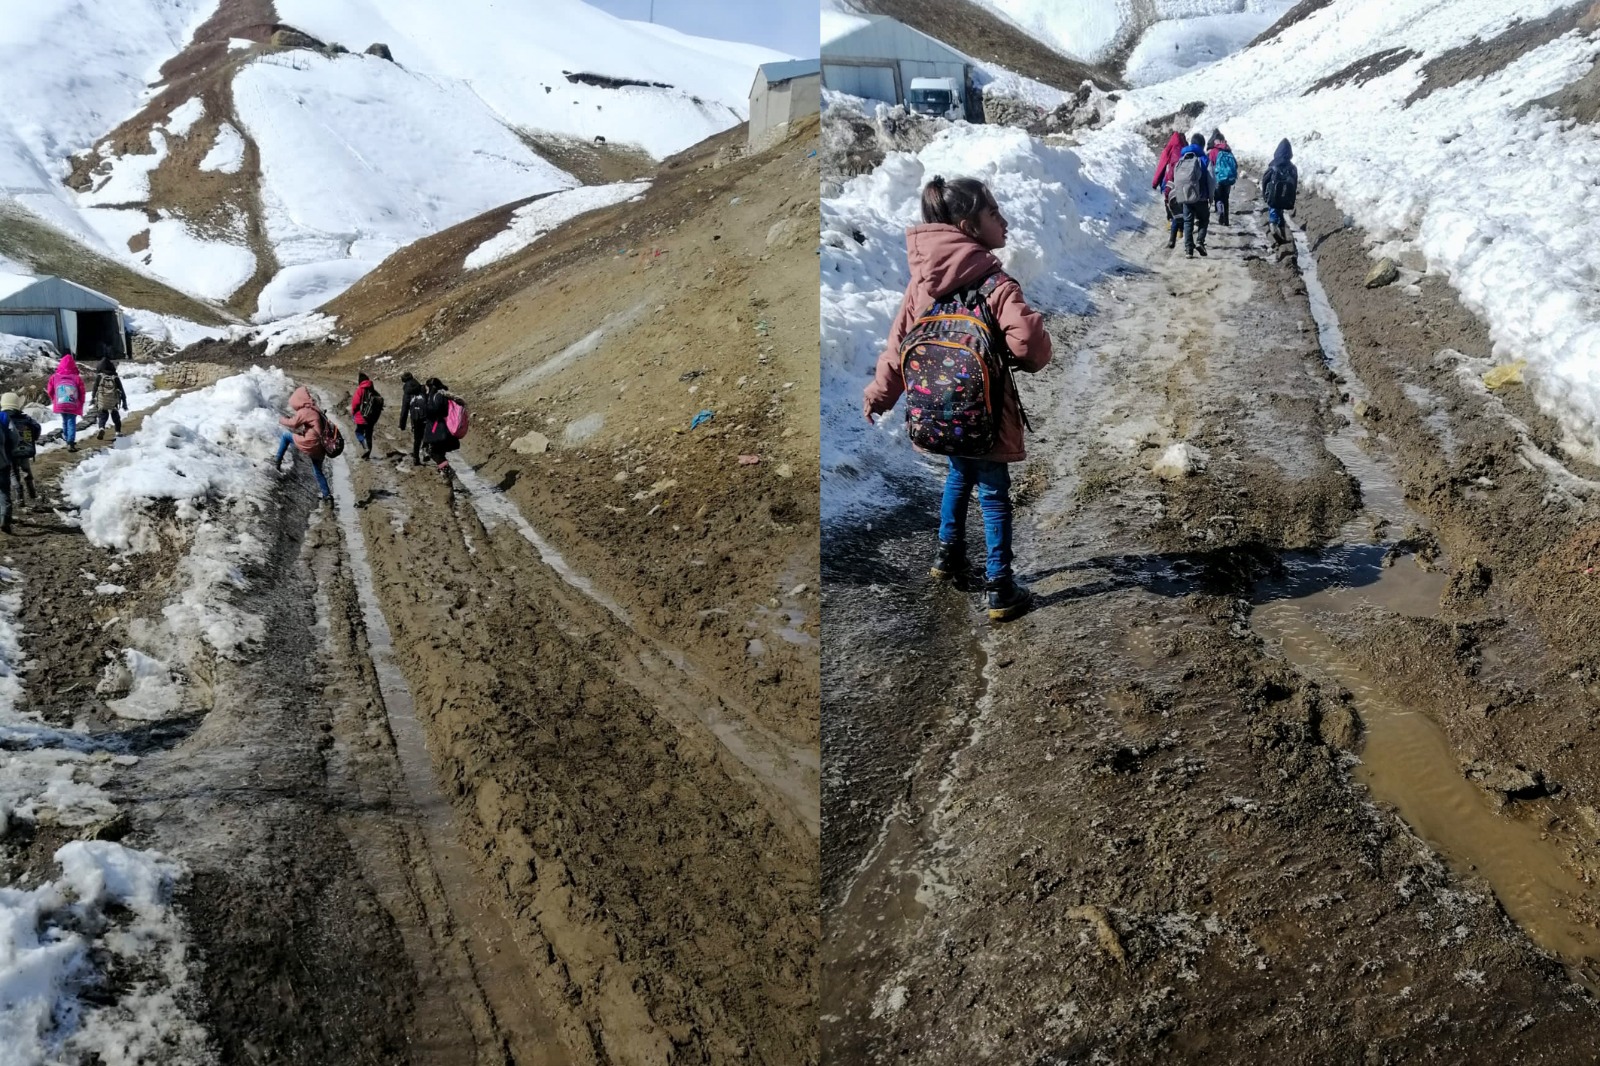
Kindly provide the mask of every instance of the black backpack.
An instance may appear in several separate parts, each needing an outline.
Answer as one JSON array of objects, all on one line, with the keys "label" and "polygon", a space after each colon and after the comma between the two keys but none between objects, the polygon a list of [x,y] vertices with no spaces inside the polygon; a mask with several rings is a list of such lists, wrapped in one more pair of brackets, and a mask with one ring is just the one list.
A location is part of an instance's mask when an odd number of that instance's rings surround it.
[{"label": "black backpack", "polygon": [[359,413],[368,426],[376,425],[384,407],[384,400],[374,385],[370,385],[363,396],[359,409]]},{"label": "black backpack", "polygon": [[1275,163],[1269,166],[1262,179],[1262,192],[1263,198],[1269,208],[1281,210],[1293,210],[1297,191],[1297,177],[1292,167],[1281,167]]}]

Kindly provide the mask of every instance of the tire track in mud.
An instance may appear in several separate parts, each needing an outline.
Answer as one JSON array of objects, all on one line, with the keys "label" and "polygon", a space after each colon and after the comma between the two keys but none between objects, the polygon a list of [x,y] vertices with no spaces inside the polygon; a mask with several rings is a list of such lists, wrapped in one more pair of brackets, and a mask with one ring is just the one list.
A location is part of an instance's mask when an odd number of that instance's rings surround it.
[{"label": "tire track in mud", "polygon": [[[1282,551],[1337,541],[1361,504],[1353,477],[1327,440],[1341,422],[1301,279],[1262,247],[1255,203],[1244,203],[1231,230],[1214,228],[1210,260],[1164,260],[1153,228],[1124,246],[1132,269],[1099,287],[1097,319],[1054,323],[1060,370],[1043,377],[1045,422],[1030,444],[1034,501],[1019,513],[1019,549],[1037,600],[1031,615],[984,638],[986,684],[923,745],[926,770],[908,776],[907,798],[885,825],[915,824],[916,833],[888,833],[826,920],[824,1038],[838,1062],[1105,1061],[1402,1061],[1441,1053],[1461,1062],[1567,1062],[1596,1051],[1586,1027],[1567,1020],[1593,1017],[1594,1002],[1510,922],[1483,881],[1451,870],[1401,819],[1373,805],[1351,778],[1351,746],[1359,742],[1348,694],[1277,659],[1250,630],[1251,592]],[[1151,476],[1150,460],[1178,440],[1205,454],[1199,474],[1168,483]],[[848,617],[850,632],[892,631],[890,618]],[[890,703],[882,712],[915,720],[917,708]],[[940,603],[957,594],[922,586],[921,597]]]},{"label": "tire track in mud", "polygon": [[508,521],[487,529],[465,492],[452,493],[433,471],[394,465],[386,428],[379,433],[380,462],[352,463],[361,518],[379,594],[440,775],[471,848],[503,892],[519,933],[536,945],[538,980],[587,1029],[583,1061],[816,1061],[815,838],[782,797],[755,784],[748,767],[688,712],[702,695],[673,661],[545,563],[536,544]]}]

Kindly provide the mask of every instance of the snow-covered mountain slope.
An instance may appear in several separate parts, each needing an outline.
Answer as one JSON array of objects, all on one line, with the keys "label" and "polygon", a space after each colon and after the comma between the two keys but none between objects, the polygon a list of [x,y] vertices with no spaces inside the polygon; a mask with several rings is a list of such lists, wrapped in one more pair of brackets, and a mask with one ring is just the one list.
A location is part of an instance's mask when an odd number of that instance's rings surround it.
[{"label": "snow-covered mountain slope", "polygon": [[[0,28],[0,86],[8,105],[0,121],[0,185],[17,204],[76,239],[190,293],[264,320],[306,312],[347,288],[396,248],[503,204],[579,185],[579,179],[549,159],[551,143],[604,151],[609,144],[659,159],[743,121],[756,65],[783,56],[765,48],[698,38],[616,18],[577,0],[543,0],[535,6],[468,0],[442,5],[423,0],[121,0],[73,0],[8,17]],[[381,42],[393,57],[363,54]]]},{"label": "snow-covered mountain slope", "polygon": [[[1263,12],[1270,16],[1257,32],[1290,5],[1279,0],[1075,0],[1069,4],[1053,0],[976,0],[1062,53],[1087,62],[1100,63],[1126,54],[1149,28],[1161,22],[1227,15],[1259,17]],[[1253,33],[1239,40],[1240,45],[1249,40]]]},{"label": "snow-covered mountain slope", "polygon": [[1413,245],[1489,326],[1498,359],[1528,359],[1528,384],[1584,447],[1600,446],[1600,307],[1593,296],[1600,258],[1591,222],[1600,212],[1600,190],[1592,178],[1600,157],[1600,128],[1557,109],[1550,97],[1586,78],[1600,57],[1600,34],[1578,22],[1582,6],[1555,0],[1336,0],[1263,42],[1185,77],[1128,94],[1119,104],[1118,125],[1171,114],[1191,100],[1210,103],[1192,124],[1199,131],[1221,126],[1247,172],[1260,173],[1281,138],[1291,140],[1302,188],[1328,196],[1374,239]]}]

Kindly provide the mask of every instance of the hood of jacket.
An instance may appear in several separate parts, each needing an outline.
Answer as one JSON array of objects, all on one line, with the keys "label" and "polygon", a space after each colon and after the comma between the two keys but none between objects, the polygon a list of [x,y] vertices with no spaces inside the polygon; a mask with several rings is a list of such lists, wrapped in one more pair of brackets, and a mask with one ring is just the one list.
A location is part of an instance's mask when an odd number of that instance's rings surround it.
[{"label": "hood of jacket", "polygon": [[1187,145],[1187,140],[1181,133],[1173,132],[1169,137],[1168,141],[1163,151],[1163,155],[1176,155],[1180,149]]},{"label": "hood of jacket", "polygon": [[76,362],[71,354],[64,354],[60,360],[54,374],[62,376],[74,376],[79,374],[78,368]]},{"label": "hood of jacket", "polygon": [[1232,151],[1225,139],[1219,139],[1211,146],[1218,151]]},{"label": "hood of jacket", "polygon": [[102,357],[96,366],[96,372],[103,375],[115,375],[117,372],[115,365],[109,357]]},{"label": "hood of jacket", "polygon": [[1292,147],[1287,139],[1281,140],[1274,153],[1273,162],[1276,164],[1286,163],[1292,161]]},{"label": "hood of jacket", "polygon": [[315,408],[316,403],[308,387],[303,385],[296,388],[289,397],[289,405],[292,410],[298,411],[308,407]]},{"label": "hood of jacket", "polygon": [[1203,147],[1191,145],[1186,145],[1183,150],[1180,157],[1199,156],[1202,160],[1206,160],[1206,151]]},{"label": "hood of jacket", "polygon": [[982,279],[1003,268],[996,256],[956,226],[936,223],[916,226],[907,231],[907,249],[908,263],[913,280],[935,298]]}]

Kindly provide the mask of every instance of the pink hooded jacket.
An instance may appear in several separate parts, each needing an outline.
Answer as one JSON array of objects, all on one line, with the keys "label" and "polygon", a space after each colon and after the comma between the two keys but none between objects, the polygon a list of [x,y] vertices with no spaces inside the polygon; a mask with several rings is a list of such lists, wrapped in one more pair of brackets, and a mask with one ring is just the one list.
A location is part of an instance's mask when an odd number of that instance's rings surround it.
[{"label": "pink hooded jacket", "polygon": [[[47,386],[53,412],[63,414],[82,415],[84,410],[86,389],[80,372],[71,353],[66,351],[62,357],[54,373],[50,378]],[[62,386],[69,385],[73,388],[71,399],[62,399]]]},{"label": "pink hooded jacket", "polygon": [[[1002,268],[998,258],[954,225],[924,224],[907,231],[907,250],[911,279],[889,335],[887,346],[878,360],[874,380],[864,389],[864,397],[874,414],[890,410],[904,391],[899,346],[909,328],[937,297],[978,282]],[[1014,366],[1031,374],[1050,363],[1052,343],[1041,316],[1026,304],[1019,285],[1010,278],[996,287],[989,299],[989,307],[1003,331]],[[999,462],[1021,462],[1025,457],[1021,414],[1015,390],[1007,388],[1002,402],[996,448],[983,458]]]},{"label": "pink hooded jacket", "polygon": [[1171,135],[1159,159],[1152,182],[1152,188],[1162,187],[1163,182],[1171,183],[1172,169],[1178,161],[1187,142],[1181,133],[1175,131]]},{"label": "pink hooded jacket", "polygon": [[322,415],[307,386],[300,386],[290,395],[289,402],[291,413],[287,416],[280,418],[280,424],[290,429],[297,450],[313,459],[322,459],[325,454],[321,434]]}]

